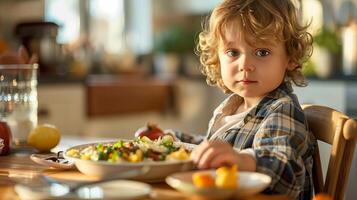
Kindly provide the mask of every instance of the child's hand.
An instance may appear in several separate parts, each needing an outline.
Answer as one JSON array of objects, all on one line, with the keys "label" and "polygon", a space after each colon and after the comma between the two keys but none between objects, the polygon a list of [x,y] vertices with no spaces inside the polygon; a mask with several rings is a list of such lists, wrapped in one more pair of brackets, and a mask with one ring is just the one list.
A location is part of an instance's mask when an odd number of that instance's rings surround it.
[{"label": "child's hand", "polygon": [[240,160],[240,156],[232,147],[229,143],[222,141],[218,140],[215,140],[211,141],[205,141],[198,145],[191,154],[191,157],[199,169],[215,168],[219,167],[223,165],[231,165],[238,164],[239,167]]}]

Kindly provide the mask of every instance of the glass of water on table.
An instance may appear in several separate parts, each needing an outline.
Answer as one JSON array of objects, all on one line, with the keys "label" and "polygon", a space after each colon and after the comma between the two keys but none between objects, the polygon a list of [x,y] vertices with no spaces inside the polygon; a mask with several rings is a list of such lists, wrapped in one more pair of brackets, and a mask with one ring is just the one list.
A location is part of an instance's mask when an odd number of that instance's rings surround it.
[{"label": "glass of water on table", "polygon": [[13,145],[22,145],[26,144],[28,134],[37,124],[37,109],[38,105],[37,92],[37,76],[38,64],[12,64],[6,65],[0,64],[0,121],[5,121],[11,129]]}]

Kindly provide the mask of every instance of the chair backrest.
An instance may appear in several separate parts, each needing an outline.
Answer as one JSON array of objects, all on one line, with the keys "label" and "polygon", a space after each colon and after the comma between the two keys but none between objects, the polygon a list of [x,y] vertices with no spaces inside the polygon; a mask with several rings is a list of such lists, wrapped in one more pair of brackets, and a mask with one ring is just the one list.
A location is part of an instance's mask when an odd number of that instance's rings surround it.
[{"label": "chair backrest", "polygon": [[329,194],[334,199],[343,199],[346,191],[348,181],[348,177],[352,162],[354,150],[356,145],[357,135],[357,121],[340,112],[328,107],[316,105],[302,105],[305,115],[307,119],[309,128],[314,135],[316,139],[332,145],[331,148],[330,158],[327,171],[325,183],[323,183],[323,178],[320,157],[319,150],[315,151],[313,158],[314,162],[313,169],[313,177],[315,194],[322,192]]}]

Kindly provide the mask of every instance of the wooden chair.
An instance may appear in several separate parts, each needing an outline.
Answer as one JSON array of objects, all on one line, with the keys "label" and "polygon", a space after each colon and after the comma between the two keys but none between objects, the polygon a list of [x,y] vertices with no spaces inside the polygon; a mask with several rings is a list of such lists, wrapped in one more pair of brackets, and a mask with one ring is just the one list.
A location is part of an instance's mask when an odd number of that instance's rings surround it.
[{"label": "wooden chair", "polygon": [[313,157],[314,162],[313,169],[313,177],[315,194],[322,192],[329,194],[334,199],[343,199],[346,191],[349,173],[351,166],[357,138],[357,120],[349,117],[340,112],[328,107],[316,105],[302,105],[309,127],[316,139],[332,145],[331,148],[330,158],[327,171],[325,183],[323,183],[323,179],[320,156],[318,148]]}]

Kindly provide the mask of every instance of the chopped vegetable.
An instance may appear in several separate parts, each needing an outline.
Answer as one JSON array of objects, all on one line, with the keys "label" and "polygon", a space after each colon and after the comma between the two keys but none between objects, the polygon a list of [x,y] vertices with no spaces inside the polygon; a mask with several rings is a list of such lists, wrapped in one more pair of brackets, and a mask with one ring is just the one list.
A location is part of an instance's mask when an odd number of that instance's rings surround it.
[{"label": "chopped vegetable", "polygon": [[189,154],[186,151],[184,147],[181,147],[180,149],[171,153],[167,156],[168,158],[166,159],[173,160],[187,160],[189,158]]},{"label": "chopped vegetable", "polygon": [[79,155],[79,150],[77,149],[70,149],[67,153],[68,156],[74,157],[78,157]]},{"label": "chopped vegetable", "polygon": [[202,188],[215,187],[215,180],[211,175],[210,173],[204,172],[197,172],[193,174],[192,179],[193,182],[196,187]]},{"label": "chopped vegetable", "polygon": [[237,165],[233,165],[232,167],[226,167],[226,166],[218,168],[216,171],[216,176],[215,185],[219,188],[224,188],[228,189],[229,188],[233,189],[238,187],[237,180]]}]

